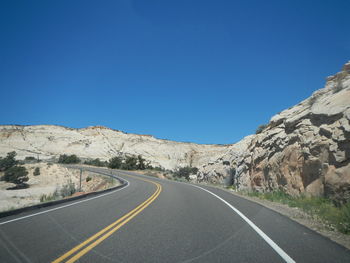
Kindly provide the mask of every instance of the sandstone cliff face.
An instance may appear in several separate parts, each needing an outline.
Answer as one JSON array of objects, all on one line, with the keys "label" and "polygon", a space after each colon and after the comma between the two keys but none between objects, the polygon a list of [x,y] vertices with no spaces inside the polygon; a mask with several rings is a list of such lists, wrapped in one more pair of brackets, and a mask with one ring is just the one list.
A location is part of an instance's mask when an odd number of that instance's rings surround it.
[{"label": "sandstone cliff face", "polygon": [[[210,165],[213,168],[209,169],[207,164],[200,169],[198,179],[208,178],[220,178],[229,175],[231,167],[236,167],[235,185],[240,189],[245,189],[263,191],[271,191],[277,189],[282,189],[293,195],[304,194],[320,196],[324,195],[333,198],[341,203],[350,198],[350,61],[344,67],[341,72],[328,78],[325,88],[314,92],[311,97],[273,117],[267,127],[259,134],[251,136],[240,142],[246,145],[245,150],[237,154],[228,153]],[[226,166],[222,161],[226,160]]]},{"label": "sandstone cliff face", "polygon": [[58,158],[59,154],[75,154],[80,157],[85,158],[99,158],[106,160],[112,157],[120,155],[141,155],[150,162],[154,166],[161,166],[167,169],[174,169],[178,167],[188,165],[199,166],[205,163],[213,162],[230,146],[212,145],[200,145],[192,143],[183,143],[157,139],[152,136],[129,134],[103,127],[91,127],[80,129],[74,129],[58,126],[50,125],[24,126],[8,125],[6,126],[0,126],[0,156],[5,156],[7,152],[16,151],[19,159],[23,159],[27,156],[33,156],[42,159]]}]

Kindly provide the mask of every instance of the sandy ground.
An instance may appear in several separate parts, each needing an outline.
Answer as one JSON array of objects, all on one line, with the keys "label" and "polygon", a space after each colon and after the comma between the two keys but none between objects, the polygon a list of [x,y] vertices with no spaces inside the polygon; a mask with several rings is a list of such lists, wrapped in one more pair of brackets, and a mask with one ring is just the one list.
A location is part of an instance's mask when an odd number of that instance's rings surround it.
[{"label": "sandy ground", "polygon": [[[40,203],[40,197],[45,194],[50,196],[56,189],[58,190],[62,188],[62,186],[66,185],[70,182],[74,183],[77,191],[79,187],[79,179],[80,171],[76,169],[69,169],[63,166],[57,164],[39,163],[34,164],[28,164],[24,165],[29,173],[28,175],[29,179],[28,183],[30,187],[26,189],[14,190],[5,190],[8,188],[14,186],[14,184],[0,181],[0,212],[4,211],[36,204]],[[118,185],[118,181],[107,177],[90,172],[83,171],[82,176],[82,192],[89,192],[103,190]],[[40,167],[40,175],[36,176],[32,175],[36,167]],[[86,177],[91,177],[91,180],[87,182]],[[83,194],[81,193],[77,193],[74,195]]]}]

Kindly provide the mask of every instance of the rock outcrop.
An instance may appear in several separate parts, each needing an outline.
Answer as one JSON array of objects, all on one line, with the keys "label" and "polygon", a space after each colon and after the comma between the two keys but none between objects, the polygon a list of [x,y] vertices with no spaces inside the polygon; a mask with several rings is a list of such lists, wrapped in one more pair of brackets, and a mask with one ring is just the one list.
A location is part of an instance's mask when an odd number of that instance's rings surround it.
[{"label": "rock outcrop", "polygon": [[236,171],[234,178],[234,184],[240,189],[256,190],[263,192],[279,189],[284,190],[290,194],[295,195],[302,193],[314,196],[326,196],[332,198],[341,204],[350,198],[350,62],[343,67],[341,72],[328,78],[325,87],[313,93],[311,97],[273,117],[265,129],[260,133],[249,137],[238,143],[246,145],[245,150],[237,154],[229,153],[222,156],[210,165],[213,169],[209,169],[207,164],[200,169],[198,179],[211,178],[219,178],[230,175],[233,167]]},{"label": "rock outcrop", "polygon": [[166,169],[172,170],[178,167],[190,165],[195,166],[199,166],[203,164],[212,162],[218,158],[230,146],[216,145],[202,145],[191,143],[184,143],[157,139],[148,135],[143,135],[129,134],[104,127],[91,127],[80,129],[75,129],[51,125],[24,126],[12,125],[0,126],[0,156],[5,156],[7,152],[16,151],[18,159],[23,159],[28,156],[38,157],[43,160],[48,159],[57,158],[62,154],[75,154],[82,158],[99,158],[103,160],[107,160],[112,157],[123,155],[141,155],[154,166],[160,166]]}]

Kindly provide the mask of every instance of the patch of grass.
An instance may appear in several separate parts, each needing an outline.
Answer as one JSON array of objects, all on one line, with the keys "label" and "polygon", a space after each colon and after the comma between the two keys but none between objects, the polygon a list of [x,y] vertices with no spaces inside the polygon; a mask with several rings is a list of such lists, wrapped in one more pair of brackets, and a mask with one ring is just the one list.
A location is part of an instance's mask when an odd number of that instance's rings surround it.
[{"label": "patch of grass", "polygon": [[236,186],[234,185],[230,186],[226,186],[226,189],[232,190],[236,190]]},{"label": "patch of grass", "polygon": [[78,191],[77,190],[74,183],[71,181],[69,181],[65,186],[64,184],[60,191],[60,194],[63,198],[66,197],[73,195],[73,194]]},{"label": "patch of grass", "polygon": [[57,200],[63,198],[68,197],[72,195],[76,192],[75,184],[70,181],[68,183],[64,185],[60,188],[56,188],[56,190],[51,194],[44,194],[40,196],[40,202],[47,202]]},{"label": "patch of grass", "polygon": [[47,202],[56,200],[60,198],[60,196],[57,190],[55,190],[55,192],[51,194],[44,194],[40,196],[40,202]]},{"label": "patch of grass", "polygon": [[342,206],[338,207],[333,204],[332,201],[326,198],[318,197],[308,197],[303,195],[296,197],[291,196],[286,193],[282,191],[275,191],[273,192],[262,193],[256,192],[252,192],[244,193],[249,196],[256,197],[267,200],[280,203],[285,204],[291,207],[297,207],[299,208],[308,214],[313,218],[318,219],[325,223],[328,228],[332,230],[337,230],[342,233],[346,234],[350,234],[350,202]]}]

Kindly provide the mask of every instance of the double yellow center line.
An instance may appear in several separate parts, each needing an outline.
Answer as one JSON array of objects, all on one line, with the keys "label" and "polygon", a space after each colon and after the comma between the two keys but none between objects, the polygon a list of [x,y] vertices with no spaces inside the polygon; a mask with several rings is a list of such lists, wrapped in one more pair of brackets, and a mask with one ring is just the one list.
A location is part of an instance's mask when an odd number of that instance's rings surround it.
[{"label": "double yellow center line", "polygon": [[89,238],[52,262],[52,263],[56,263],[63,262],[64,260],[68,260],[64,262],[70,263],[74,262],[80,258],[106,239],[137,215],[153,202],[159,195],[162,190],[161,185],[155,182],[145,179],[138,177],[128,175],[126,176],[134,177],[141,180],[149,182],[153,184],[157,187],[155,192],[145,201],[141,204],[117,220]]}]

